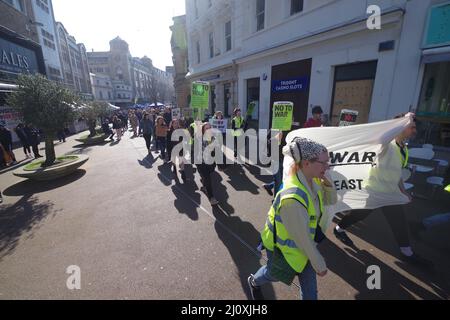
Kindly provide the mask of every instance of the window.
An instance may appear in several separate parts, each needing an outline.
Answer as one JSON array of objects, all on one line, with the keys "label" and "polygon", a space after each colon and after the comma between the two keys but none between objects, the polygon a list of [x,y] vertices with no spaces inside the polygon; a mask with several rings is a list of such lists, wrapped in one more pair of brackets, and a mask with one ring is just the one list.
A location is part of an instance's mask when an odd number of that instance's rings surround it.
[{"label": "window", "polygon": [[291,0],[291,15],[293,15],[297,13],[302,12],[303,10],[304,1],[302,0]]},{"label": "window", "polygon": [[103,96],[103,92],[102,91],[98,92],[100,93],[100,99],[103,100],[104,99]]},{"label": "window", "polygon": [[49,10],[48,1],[46,0],[36,0],[36,2],[37,6],[41,8],[41,9],[47,13],[51,12]]},{"label": "window", "polygon": [[450,62],[444,62],[438,62],[426,64],[421,96],[418,111],[419,115],[424,116],[429,116],[437,118],[442,117],[448,117],[450,114]]},{"label": "window", "polygon": [[225,33],[226,47],[226,51],[230,51],[232,47],[231,27],[231,21],[230,21],[225,24]]},{"label": "window", "polygon": [[213,58],[214,56],[214,39],[212,31],[210,34],[209,32],[209,46],[210,58]]},{"label": "window", "polygon": [[256,16],[257,26],[256,31],[260,31],[260,30],[264,29],[265,19],[265,0],[256,0]]},{"label": "window", "polygon": [[45,30],[46,29],[41,29],[42,36],[52,41],[54,41],[54,36],[50,33]]},{"label": "window", "polygon": [[52,67],[49,67],[49,71],[51,75],[59,77],[61,76],[61,74],[60,70]]},{"label": "window", "polygon": [[21,12],[25,13],[25,7],[23,1],[24,0],[4,0],[2,1],[12,6],[17,10]]},{"label": "window", "polygon": [[229,116],[230,118],[230,107],[231,89],[231,85],[230,83],[226,83],[225,85],[224,83],[224,116],[228,118]]},{"label": "window", "polygon": [[209,8],[212,7],[212,0],[208,0],[208,6]]},{"label": "window", "polygon": [[200,43],[198,40],[196,43],[197,62],[199,65],[201,61],[200,47]]},{"label": "window", "polygon": [[56,47],[54,43],[44,38],[43,41],[45,46],[46,46],[52,49],[52,50],[56,50]]}]

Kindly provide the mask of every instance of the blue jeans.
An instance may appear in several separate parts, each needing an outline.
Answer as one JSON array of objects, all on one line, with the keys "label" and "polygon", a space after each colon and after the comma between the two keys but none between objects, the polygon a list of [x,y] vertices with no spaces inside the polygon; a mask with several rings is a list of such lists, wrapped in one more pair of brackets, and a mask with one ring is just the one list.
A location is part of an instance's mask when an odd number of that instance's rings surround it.
[{"label": "blue jeans", "polygon": [[[299,274],[300,290],[300,297],[304,300],[318,300],[318,296],[317,283],[316,273],[309,261],[303,271],[303,272]],[[278,282],[269,276],[269,268],[270,262],[272,258],[273,252],[268,250],[266,250],[269,262],[268,264],[260,268],[254,276],[254,281],[257,286],[261,286],[270,282]]]},{"label": "blue jeans", "polygon": [[274,197],[280,191],[282,186],[283,172],[283,164],[281,161],[279,169],[275,175],[273,175],[273,180],[272,182],[267,184],[271,189],[274,189]]},{"label": "blue jeans", "polygon": [[164,137],[157,137],[156,142],[156,150],[160,150],[162,159],[163,158],[164,160],[166,156],[166,138]]},{"label": "blue jeans", "polygon": [[280,190],[283,182],[283,161],[280,161],[279,165],[279,169],[275,175],[274,176],[274,181],[275,185],[274,188],[275,188],[274,192],[275,196]]}]

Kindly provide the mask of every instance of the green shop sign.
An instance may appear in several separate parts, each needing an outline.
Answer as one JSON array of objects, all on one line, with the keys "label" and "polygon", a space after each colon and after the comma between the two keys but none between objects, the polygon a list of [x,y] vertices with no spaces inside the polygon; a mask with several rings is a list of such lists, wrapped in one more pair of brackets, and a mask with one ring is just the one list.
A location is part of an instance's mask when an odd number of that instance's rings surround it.
[{"label": "green shop sign", "polygon": [[209,108],[209,103],[210,87],[209,83],[201,82],[195,82],[192,84],[191,105],[192,108],[207,109]]},{"label": "green shop sign", "polygon": [[428,17],[427,25],[427,29],[425,33],[425,37],[423,47],[426,48],[440,47],[441,46],[450,45],[450,2],[445,3],[431,7]]}]

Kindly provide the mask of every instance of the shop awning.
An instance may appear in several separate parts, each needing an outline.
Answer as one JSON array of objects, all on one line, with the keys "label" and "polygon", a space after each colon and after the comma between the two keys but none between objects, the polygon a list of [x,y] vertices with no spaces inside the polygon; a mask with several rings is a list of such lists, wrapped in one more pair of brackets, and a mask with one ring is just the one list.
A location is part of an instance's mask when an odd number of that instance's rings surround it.
[{"label": "shop awning", "polygon": [[450,61],[450,46],[445,46],[445,47],[429,49],[423,50],[422,57],[423,63],[433,63]]}]

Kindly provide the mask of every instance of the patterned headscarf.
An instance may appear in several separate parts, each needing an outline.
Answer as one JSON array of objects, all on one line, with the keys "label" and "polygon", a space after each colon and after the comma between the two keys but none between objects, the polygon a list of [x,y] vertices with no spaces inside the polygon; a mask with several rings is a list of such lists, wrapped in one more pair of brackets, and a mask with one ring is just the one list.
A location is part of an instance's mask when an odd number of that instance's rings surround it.
[{"label": "patterned headscarf", "polygon": [[294,139],[291,143],[284,148],[283,153],[288,156],[292,157],[296,163],[298,163],[303,160],[310,160],[317,159],[321,153],[328,151],[325,146],[314,141],[309,139],[299,137]]}]

